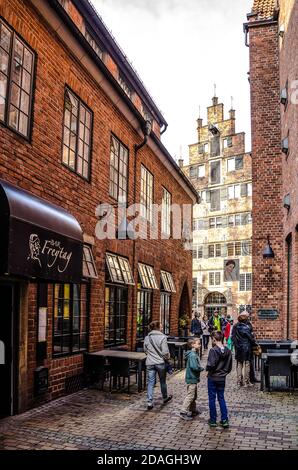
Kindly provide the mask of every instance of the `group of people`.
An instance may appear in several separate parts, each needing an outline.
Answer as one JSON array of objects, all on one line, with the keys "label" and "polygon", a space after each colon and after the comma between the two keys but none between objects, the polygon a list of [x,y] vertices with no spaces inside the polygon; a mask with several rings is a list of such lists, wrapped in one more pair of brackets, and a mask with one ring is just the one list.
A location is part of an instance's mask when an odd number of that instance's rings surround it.
[{"label": "group of people", "polygon": [[[200,361],[201,340],[205,349],[207,349],[211,337],[211,348],[209,349],[206,367],[209,407],[209,427],[217,427],[216,397],[219,403],[221,416],[220,424],[224,429],[229,427],[228,411],[224,394],[227,375],[232,371],[232,347],[236,348],[235,353],[237,376],[237,383],[239,387],[250,387],[253,382],[257,381],[254,375],[253,360],[253,349],[258,346],[253,334],[252,326],[247,311],[240,313],[237,324],[233,325],[233,319],[228,315],[221,315],[216,310],[209,320],[206,316],[201,319],[197,313],[192,321],[191,330],[193,337],[188,340],[186,356],[186,370],[185,374],[186,390],[186,395],[181,408],[180,417],[187,421],[191,421],[199,412],[196,406],[197,388],[200,381],[200,375],[204,370]],[[162,332],[162,326],[160,322],[156,321],[150,324],[149,328],[150,332],[144,341],[144,350],[147,356],[146,363],[148,376],[147,399],[147,410],[153,410],[153,395],[158,374],[160,382],[162,395],[164,404],[168,403],[172,398],[168,393],[166,380],[167,366],[170,360],[170,355],[166,337]]]}]

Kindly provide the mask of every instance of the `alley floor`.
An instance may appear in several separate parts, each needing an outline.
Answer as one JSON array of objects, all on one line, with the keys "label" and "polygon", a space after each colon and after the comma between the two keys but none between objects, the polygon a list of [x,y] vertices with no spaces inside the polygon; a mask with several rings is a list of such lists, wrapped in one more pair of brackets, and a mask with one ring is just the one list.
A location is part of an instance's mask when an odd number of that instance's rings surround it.
[{"label": "alley floor", "polygon": [[206,374],[202,373],[202,378],[199,388],[199,399],[198,403],[201,413],[193,422],[185,422],[178,417],[184,394],[184,372],[177,373],[169,378],[169,392],[174,395],[173,401],[164,406],[159,395],[159,386],[155,389],[156,405],[153,411],[146,411],[146,395],[134,393],[130,395],[117,393],[110,394],[93,389],[84,390],[62,398],[20,415],[5,419],[0,422],[0,449],[69,450],[147,449],[186,450],[223,449],[268,449],[272,450],[285,449],[298,449],[298,395],[285,392],[261,393],[258,384],[251,388],[236,388],[235,370],[227,380],[226,397],[229,409],[231,429],[225,430],[220,428],[208,429],[208,407],[206,383]]}]

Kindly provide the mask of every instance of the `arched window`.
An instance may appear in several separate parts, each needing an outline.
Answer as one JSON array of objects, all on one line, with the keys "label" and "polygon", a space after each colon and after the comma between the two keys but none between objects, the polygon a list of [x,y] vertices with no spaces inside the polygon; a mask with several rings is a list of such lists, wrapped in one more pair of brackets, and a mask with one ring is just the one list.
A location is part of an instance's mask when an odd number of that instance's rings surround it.
[{"label": "arched window", "polygon": [[205,305],[222,305],[227,303],[227,301],[224,295],[218,292],[212,292],[206,297],[205,301]]}]

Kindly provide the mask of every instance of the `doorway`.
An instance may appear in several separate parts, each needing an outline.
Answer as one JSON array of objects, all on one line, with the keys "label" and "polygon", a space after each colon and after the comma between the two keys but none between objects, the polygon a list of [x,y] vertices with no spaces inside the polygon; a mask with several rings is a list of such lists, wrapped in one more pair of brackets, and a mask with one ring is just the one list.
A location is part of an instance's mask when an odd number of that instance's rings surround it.
[{"label": "doorway", "polygon": [[227,312],[227,301],[224,295],[218,292],[213,292],[209,294],[208,294],[205,300],[204,309],[205,313],[208,317],[209,318],[213,315],[215,311],[217,311],[221,314],[226,314]]},{"label": "doorway", "polygon": [[15,310],[16,306],[15,295],[15,287],[11,284],[0,284],[0,297],[1,301],[0,312],[0,344],[1,348],[0,365],[0,375],[1,393],[2,397],[0,403],[0,418],[12,415],[15,411],[15,387],[16,383],[15,378],[16,360],[15,323]]}]

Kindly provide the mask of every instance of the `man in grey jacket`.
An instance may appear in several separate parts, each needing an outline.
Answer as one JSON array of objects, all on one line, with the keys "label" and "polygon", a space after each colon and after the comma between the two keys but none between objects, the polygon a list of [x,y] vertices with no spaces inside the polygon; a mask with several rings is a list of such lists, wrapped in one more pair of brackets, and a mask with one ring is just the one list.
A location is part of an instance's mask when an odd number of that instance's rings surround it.
[{"label": "man in grey jacket", "polygon": [[172,395],[168,395],[167,389],[165,361],[170,360],[170,355],[166,336],[161,332],[162,326],[159,321],[153,321],[149,326],[150,331],[144,342],[144,350],[147,356],[146,365],[148,377],[147,396],[148,401],[147,404],[147,409],[152,411],[153,405],[153,394],[156,381],[156,375],[158,374],[160,381],[161,391],[164,405],[172,399]]}]

